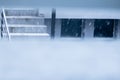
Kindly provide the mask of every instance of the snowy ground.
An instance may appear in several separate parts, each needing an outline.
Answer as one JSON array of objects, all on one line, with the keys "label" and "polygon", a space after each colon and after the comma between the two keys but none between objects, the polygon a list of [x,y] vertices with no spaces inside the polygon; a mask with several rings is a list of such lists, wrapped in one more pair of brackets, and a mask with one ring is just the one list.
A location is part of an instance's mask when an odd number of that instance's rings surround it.
[{"label": "snowy ground", "polygon": [[77,39],[62,39],[60,40],[33,40],[28,40],[30,41],[24,40],[25,41],[19,40],[17,41],[13,40],[9,41],[1,40],[0,43],[0,80],[120,80],[120,40],[108,39],[94,39],[86,40],[88,39],[83,40]]}]

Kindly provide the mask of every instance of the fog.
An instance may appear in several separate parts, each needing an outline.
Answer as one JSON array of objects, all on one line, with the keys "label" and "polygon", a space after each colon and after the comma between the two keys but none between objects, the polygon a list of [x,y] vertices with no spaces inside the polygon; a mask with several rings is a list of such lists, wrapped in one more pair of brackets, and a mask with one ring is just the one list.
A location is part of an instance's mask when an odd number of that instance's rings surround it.
[{"label": "fog", "polygon": [[0,7],[36,7],[34,8],[38,7],[36,8],[45,7],[50,7],[48,8],[52,7],[50,8],[56,7],[54,8],[59,7],[70,7],[74,8],[72,7],[77,8],[100,8],[104,9],[106,8],[115,9],[119,9],[120,7],[120,0],[0,0]]},{"label": "fog", "polygon": [[0,43],[0,80],[119,80],[120,78],[120,51],[120,40],[110,39],[83,39],[76,39],[68,38],[64,39],[60,38],[62,39],[48,40],[16,40],[12,39],[11,41],[5,40],[1,40]]},{"label": "fog", "polygon": [[[52,39],[25,39],[21,38],[20,40],[18,39],[11,39],[10,41],[3,39],[0,40],[0,80],[120,80],[120,48],[120,40],[118,39],[106,38],[102,38],[96,39],[98,38],[91,39],[69,38],[67,38],[63,39],[63,38],[51,40]],[[87,14],[87,18],[94,18],[90,16],[92,15],[95,16],[99,16],[96,18],[117,18],[118,20],[120,8],[120,0],[0,0],[0,8],[19,8],[21,7],[26,8],[24,7],[31,8],[40,8],[44,7],[49,8],[62,8],[62,11],[61,9],[57,9],[58,11],[57,16],[60,15],[63,17],[71,18],[72,15],[74,18],[78,18],[82,16],[84,18],[85,14]],[[71,14],[71,9],[75,11],[74,16],[72,12]],[[81,7],[85,11],[79,11]],[[91,12],[87,12],[90,8]],[[99,9],[103,9],[101,10],[99,12]],[[114,17],[109,17],[112,15]],[[116,12],[113,11],[115,10]]]}]

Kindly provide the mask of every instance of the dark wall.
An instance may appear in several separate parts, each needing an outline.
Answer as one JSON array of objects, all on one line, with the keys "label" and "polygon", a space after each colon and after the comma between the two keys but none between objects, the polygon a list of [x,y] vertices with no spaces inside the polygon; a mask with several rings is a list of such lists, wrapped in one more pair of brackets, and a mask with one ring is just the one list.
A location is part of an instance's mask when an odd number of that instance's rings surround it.
[{"label": "dark wall", "polygon": [[114,20],[105,19],[101,20],[103,19],[97,19],[96,21],[95,19],[94,25],[95,29],[94,30],[94,37],[113,37],[114,21]]},{"label": "dark wall", "polygon": [[81,37],[81,31],[82,19],[62,19],[61,28],[61,36],[64,37]]}]

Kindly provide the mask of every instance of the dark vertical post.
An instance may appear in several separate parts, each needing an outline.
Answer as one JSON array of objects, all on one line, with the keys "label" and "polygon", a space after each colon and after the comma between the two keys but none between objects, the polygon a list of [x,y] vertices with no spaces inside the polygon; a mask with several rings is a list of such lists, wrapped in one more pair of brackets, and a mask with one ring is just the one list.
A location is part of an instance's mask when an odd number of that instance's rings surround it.
[{"label": "dark vertical post", "polygon": [[1,38],[3,38],[3,14],[1,12]]},{"label": "dark vertical post", "polygon": [[117,38],[118,28],[117,24],[119,24],[117,22],[119,21],[115,20],[114,20],[113,33],[113,37],[116,38]]},{"label": "dark vertical post", "polygon": [[81,30],[81,38],[84,38],[85,34],[84,29],[85,31],[85,19],[82,19],[82,23]]},{"label": "dark vertical post", "polygon": [[51,39],[54,39],[55,35],[55,29],[56,17],[56,10],[54,9],[52,9],[52,13],[51,26]]}]

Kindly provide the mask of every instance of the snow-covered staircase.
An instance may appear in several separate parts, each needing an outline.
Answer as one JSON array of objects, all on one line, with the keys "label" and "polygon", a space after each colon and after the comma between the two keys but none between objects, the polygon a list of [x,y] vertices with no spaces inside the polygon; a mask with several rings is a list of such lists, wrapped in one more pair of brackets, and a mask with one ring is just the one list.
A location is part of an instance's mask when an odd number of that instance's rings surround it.
[{"label": "snow-covered staircase", "polygon": [[2,29],[3,27],[2,32],[2,36],[5,37],[5,36],[9,38],[10,40],[13,37],[49,37],[49,34],[47,32],[47,27],[44,23],[44,14],[40,13],[39,10],[33,9],[3,9],[2,18],[3,16],[3,22]]}]

